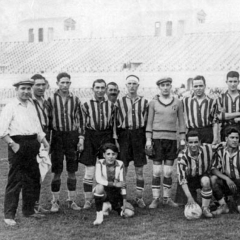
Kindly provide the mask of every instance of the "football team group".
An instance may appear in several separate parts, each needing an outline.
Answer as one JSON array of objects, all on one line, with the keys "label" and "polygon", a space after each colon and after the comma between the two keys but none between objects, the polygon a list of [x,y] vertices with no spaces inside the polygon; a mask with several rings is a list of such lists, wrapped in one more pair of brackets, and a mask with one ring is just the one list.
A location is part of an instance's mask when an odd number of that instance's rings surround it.
[{"label": "football team group", "polygon": [[[58,90],[47,99],[43,98],[48,85],[47,81],[41,74],[36,74],[29,79],[17,81],[14,85],[16,92],[16,98],[6,105],[0,115],[0,137],[8,144],[8,152],[9,170],[4,202],[4,222],[8,225],[13,226],[17,224],[15,217],[18,206],[20,192],[22,191],[22,212],[25,217],[43,218],[46,212],[58,212],[61,207],[59,199],[61,184],[61,175],[66,162],[68,198],[67,199],[68,207],[74,210],[81,210],[76,201],[77,170],[80,162],[85,166],[83,181],[83,188],[85,200],[83,210],[91,209],[95,202],[96,214],[96,219],[92,224],[97,225],[102,224],[104,216],[109,214],[109,210],[115,210],[120,216],[129,217],[134,216],[134,207],[127,201],[126,192],[126,179],[129,163],[133,160],[136,177],[136,195],[135,202],[137,207],[154,209],[159,207],[160,203],[173,207],[178,207],[180,203],[186,205],[184,213],[188,219],[197,218],[202,215],[207,218],[229,212],[229,198],[235,203],[236,210],[240,212],[240,151],[239,147],[240,111],[239,73],[231,70],[226,77],[227,91],[214,100],[205,94],[206,82],[204,76],[196,76],[192,83],[192,94],[181,99],[172,95],[172,79],[168,77],[157,80],[156,84],[159,89],[159,95],[154,96],[150,102],[142,96],[138,96],[138,89],[141,82],[138,76],[130,75],[124,80],[128,91],[125,96],[119,97],[118,85],[114,82],[107,83],[102,79],[95,80],[92,85],[93,98],[83,102],[70,91],[71,76],[65,72],[58,74],[57,79]],[[41,180],[41,173],[37,159],[40,147],[50,155],[52,173],[51,190],[52,194],[51,209],[47,210],[40,204]],[[143,197],[144,187],[144,178],[143,171],[147,161],[147,154],[152,163],[152,201],[147,207]],[[175,202],[171,197],[173,165],[176,158],[177,164],[178,184]],[[163,197],[160,197],[161,179],[163,179],[162,186]],[[209,208],[214,200],[216,209]],[[200,189],[201,199],[196,195]],[[93,187],[94,177],[97,185]]]}]

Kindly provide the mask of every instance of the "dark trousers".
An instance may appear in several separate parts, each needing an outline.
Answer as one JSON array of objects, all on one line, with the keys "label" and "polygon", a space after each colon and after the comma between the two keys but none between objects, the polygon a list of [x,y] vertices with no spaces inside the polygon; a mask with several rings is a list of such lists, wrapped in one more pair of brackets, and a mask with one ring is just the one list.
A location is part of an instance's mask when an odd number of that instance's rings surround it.
[{"label": "dark trousers", "polygon": [[39,167],[37,162],[36,157],[39,152],[40,145],[35,134],[30,136],[13,136],[11,137],[14,141],[20,145],[20,149],[15,154],[9,146],[8,151],[9,169],[7,185],[5,190],[4,209],[4,214],[6,219],[14,219],[18,205],[20,192],[22,189],[22,209],[23,215],[28,216],[34,213],[34,206],[39,197],[40,189],[40,174]]},{"label": "dark trousers", "polygon": [[[233,195],[234,200],[239,201],[240,199],[240,179],[230,179],[236,184],[237,188],[237,191],[233,193],[229,188],[225,180],[218,178],[215,184],[213,184],[213,194],[216,200],[220,200],[224,197],[226,196]],[[239,203],[240,205],[240,202]]]}]

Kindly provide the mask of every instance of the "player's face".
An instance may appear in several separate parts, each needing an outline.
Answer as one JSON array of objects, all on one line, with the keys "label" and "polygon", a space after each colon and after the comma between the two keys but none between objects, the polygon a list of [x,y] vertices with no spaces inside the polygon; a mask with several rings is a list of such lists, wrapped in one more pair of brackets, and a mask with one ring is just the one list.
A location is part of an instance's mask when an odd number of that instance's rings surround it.
[{"label": "player's face", "polygon": [[194,137],[189,137],[188,140],[188,146],[191,152],[197,152],[199,150],[200,142],[198,137],[196,136]]},{"label": "player's face", "polygon": [[237,133],[232,133],[227,137],[226,138],[226,142],[228,147],[234,148],[238,147],[239,141],[239,134]]},{"label": "player's face", "polygon": [[128,83],[126,85],[128,92],[128,93],[132,94],[136,94],[138,89],[139,85],[134,77],[132,80],[129,78],[128,79]]},{"label": "player's face", "polygon": [[239,79],[236,77],[228,77],[227,81],[226,82],[228,86],[228,90],[231,91],[236,91],[239,84]]},{"label": "player's face", "polygon": [[63,93],[67,93],[69,90],[71,83],[70,79],[68,77],[64,77],[60,79],[57,83],[58,86],[60,91]]},{"label": "player's face", "polygon": [[107,164],[111,164],[115,162],[113,161],[115,161],[117,157],[117,153],[111,150],[112,149],[107,149],[105,153],[103,155],[106,160]]},{"label": "player's face", "polygon": [[27,101],[31,96],[31,85],[21,85],[16,88],[17,96],[19,99],[19,100],[23,101]]},{"label": "player's face", "polygon": [[204,95],[206,86],[205,85],[203,81],[204,80],[193,80],[193,87],[194,95],[200,97],[202,97]]},{"label": "player's face", "polygon": [[93,90],[95,98],[100,98],[104,97],[104,96],[106,92],[106,86],[104,82],[100,82],[102,83],[95,83],[95,86],[94,84]]},{"label": "player's face", "polygon": [[160,84],[158,85],[160,86],[158,86],[160,90],[161,95],[165,96],[169,96],[170,95],[172,86],[170,82],[164,82]]},{"label": "player's face", "polygon": [[108,97],[109,100],[113,102],[116,102],[119,92],[118,87],[114,85],[108,85],[106,93]]},{"label": "player's face", "polygon": [[34,84],[32,88],[33,90],[34,95],[39,97],[43,97],[44,95],[44,93],[46,89],[46,83],[44,79],[36,79],[34,82]]}]

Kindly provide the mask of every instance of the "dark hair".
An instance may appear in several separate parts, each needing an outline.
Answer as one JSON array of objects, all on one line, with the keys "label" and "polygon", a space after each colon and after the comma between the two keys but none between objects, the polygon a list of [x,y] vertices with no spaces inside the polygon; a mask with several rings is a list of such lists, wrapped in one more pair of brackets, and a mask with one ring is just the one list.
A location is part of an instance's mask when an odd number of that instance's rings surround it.
[{"label": "dark hair", "polygon": [[35,81],[35,80],[40,79],[42,79],[46,81],[45,77],[44,77],[40,74],[35,74],[30,78]]},{"label": "dark hair", "polygon": [[110,85],[116,86],[118,89],[118,87],[117,83],[113,82],[109,82],[107,85],[107,87]]},{"label": "dark hair", "polygon": [[232,126],[228,126],[227,128],[226,126],[225,133],[225,137],[227,137],[232,133],[238,133],[238,135],[240,135],[238,129],[236,127]]},{"label": "dark hair", "polygon": [[134,77],[138,79],[138,81],[140,81],[139,77],[138,77],[135,75],[130,75],[126,77],[126,81],[129,77]]},{"label": "dark hair", "polygon": [[235,71],[231,71],[229,72],[228,73],[226,78],[228,79],[229,78],[234,78],[235,77],[239,79],[239,73]]},{"label": "dark hair", "polygon": [[57,81],[59,82],[61,78],[65,78],[64,77],[71,79],[71,77],[68,73],[64,72],[60,73],[57,75]]},{"label": "dark hair", "polygon": [[199,75],[197,76],[194,78],[193,77],[192,84],[194,80],[203,80],[204,85],[206,86],[206,81],[204,77],[204,76]]},{"label": "dark hair", "polygon": [[200,140],[198,132],[194,130],[190,130],[186,136],[186,140],[188,141],[189,137],[198,137],[199,141]]},{"label": "dark hair", "polygon": [[94,88],[95,84],[98,83],[104,83],[106,88],[106,84],[105,80],[101,79],[98,79],[94,81],[92,85],[92,88]]},{"label": "dark hair", "polygon": [[109,149],[116,153],[118,153],[118,149],[114,144],[110,143],[105,143],[102,148],[102,149],[104,153]]}]

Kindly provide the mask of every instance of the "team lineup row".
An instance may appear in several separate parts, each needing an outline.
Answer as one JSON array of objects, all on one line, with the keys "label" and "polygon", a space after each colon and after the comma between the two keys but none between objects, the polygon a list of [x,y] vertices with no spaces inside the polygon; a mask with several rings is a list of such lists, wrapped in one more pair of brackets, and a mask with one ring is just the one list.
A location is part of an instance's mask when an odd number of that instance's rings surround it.
[{"label": "team lineup row", "polygon": [[[94,225],[102,224],[104,215],[110,207],[115,210],[121,215],[130,216],[134,215],[134,209],[126,200],[126,183],[125,179],[130,161],[134,161],[136,177],[136,202],[138,207],[142,208],[146,207],[143,197],[144,186],[143,167],[147,164],[146,153],[153,162],[152,191],[152,201],[148,208],[157,208],[160,201],[161,172],[163,172],[163,203],[173,207],[179,207],[171,198],[172,176],[174,160],[178,157],[178,171],[179,185],[187,198],[187,206],[196,206],[196,189],[201,188],[202,204],[202,210],[196,207],[195,211],[209,218],[214,215],[229,212],[224,196],[233,192],[234,198],[238,202],[240,169],[238,142],[239,142],[240,100],[240,95],[237,88],[239,83],[239,76],[237,72],[232,71],[227,74],[226,82],[229,90],[214,100],[205,94],[206,83],[204,76],[198,76],[193,79],[193,95],[180,100],[171,95],[172,79],[168,77],[159,79],[156,83],[160,91],[149,103],[144,97],[138,95],[139,79],[136,75],[130,75],[125,79],[128,92],[124,97],[118,98],[119,90],[117,84],[113,82],[107,84],[102,78],[94,81],[92,87],[94,97],[81,104],[79,98],[70,93],[71,77],[68,73],[60,73],[57,77],[58,90],[47,99],[43,99],[46,86],[46,80],[42,75],[36,74],[29,80],[15,82],[17,97],[3,109],[0,119],[0,136],[8,144],[9,174],[5,193],[4,208],[5,223],[9,225],[16,225],[15,216],[18,205],[20,191],[22,190],[22,211],[24,216],[37,218],[44,217],[45,210],[39,203],[41,185],[39,168],[36,159],[41,142],[48,153],[50,150],[53,176],[51,184],[52,200],[51,212],[58,212],[60,207],[59,198],[64,157],[66,161],[68,197],[67,201],[70,208],[77,210],[81,209],[76,203],[76,173],[79,162],[85,165],[85,172],[83,182],[85,201],[83,208],[87,209],[91,208],[95,199],[97,215]],[[213,213],[209,209],[209,204],[212,197],[212,188],[215,199],[219,202],[219,206]],[[93,181],[95,175],[97,185],[93,190]],[[218,138],[219,126],[221,126],[221,139]],[[177,149],[177,130],[180,140]],[[190,210],[185,216],[193,215]]]}]

